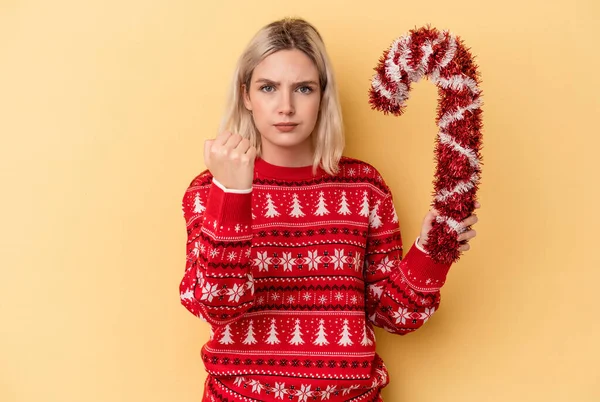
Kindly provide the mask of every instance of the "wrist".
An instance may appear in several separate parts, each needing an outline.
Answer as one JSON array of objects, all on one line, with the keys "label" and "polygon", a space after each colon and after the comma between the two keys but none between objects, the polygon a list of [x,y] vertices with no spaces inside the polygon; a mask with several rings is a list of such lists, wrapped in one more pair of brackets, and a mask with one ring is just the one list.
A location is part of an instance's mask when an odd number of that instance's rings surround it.
[{"label": "wrist", "polygon": [[238,188],[232,188],[225,186],[219,181],[214,177],[213,176],[212,182],[218,187],[225,192],[232,193],[244,194],[249,193],[252,191],[252,185],[248,186],[249,187],[237,189]]}]

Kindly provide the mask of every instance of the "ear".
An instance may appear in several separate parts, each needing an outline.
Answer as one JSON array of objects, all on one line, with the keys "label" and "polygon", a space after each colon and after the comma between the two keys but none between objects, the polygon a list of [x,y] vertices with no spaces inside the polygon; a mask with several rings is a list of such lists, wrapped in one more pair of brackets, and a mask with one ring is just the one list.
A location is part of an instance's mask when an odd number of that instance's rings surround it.
[{"label": "ear", "polygon": [[252,111],[252,107],[249,95],[246,84],[242,84],[241,88],[244,104],[247,110],[251,112]]}]

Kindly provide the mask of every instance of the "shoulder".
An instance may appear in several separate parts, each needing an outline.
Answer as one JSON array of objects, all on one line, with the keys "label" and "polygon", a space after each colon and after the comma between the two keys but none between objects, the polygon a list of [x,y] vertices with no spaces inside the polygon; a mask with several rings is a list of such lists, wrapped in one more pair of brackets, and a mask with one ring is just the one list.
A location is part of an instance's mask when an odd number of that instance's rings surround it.
[{"label": "shoulder", "polygon": [[372,164],[365,161],[354,158],[343,156],[339,163],[340,168],[339,177],[352,182],[370,184],[387,193],[391,192],[379,170]]},{"label": "shoulder", "polygon": [[340,172],[343,176],[368,177],[376,177],[377,175],[381,176],[375,166],[365,161],[354,158],[343,156],[340,160]]}]

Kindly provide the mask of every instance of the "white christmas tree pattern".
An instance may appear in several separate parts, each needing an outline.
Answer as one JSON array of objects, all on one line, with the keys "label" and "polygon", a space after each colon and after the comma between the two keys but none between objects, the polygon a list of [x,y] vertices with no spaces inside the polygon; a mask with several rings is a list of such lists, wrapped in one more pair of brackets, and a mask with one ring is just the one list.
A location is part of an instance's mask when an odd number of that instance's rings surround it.
[{"label": "white christmas tree pattern", "polygon": [[317,337],[313,342],[314,345],[321,346],[328,345],[329,343],[327,339],[326,338],[327,334],[326,334],[324,326],[324,320],[320,318],[319,323],[319,328],[317,333]]},{"label": "white christmas tree pattern", "polygon": [[278,333],[276,329],[276,322],[274,318],[271,321],[271,323],[269,332],[269,336],[266,341],[267,344],[272,344],[270,345],[278,344],[281,342],[280,341],[277,337]]},{"label": "white christmas tree pattern", "polygon": [[222,335],[222,337],[219,341],[219,343],[224,344],[233,344],[234,342],[231,336],[231,328],[229,324],[227,324]]},{"label": "white christmas tree pattern", "polygon": [[271,218],[275,217],[280,216],[280,214],[277,210],[272,199],[271,194],[266,194],[267,201],[267,204],[265,208],[266,210],[265,217]]},{"label": "white christmas tree pattern", "polygon": [[300,326],[300,321],[301,320],[297,319],[295,321],[295,325],[292,339],[290,339],[289,343],[293,345],[299,345],[304,344],[304,340],[302,338],[302,334]]},{"label": "white christmas tree pattern", "polygon": [[373,345],[373,341],[368,337],[367,332],[367,328],[366,323],[365,326],[363,328],[363,337],[361,343],[362,346],[369,346]]},{"label": "white christmas tree pattern", "polygon": [[319,198],[316,211],[315,210],[314,215],[319,216],[323,216],[330,213],[328,212],[326,201],[325,203],[324,192],[322,191],[320,192],[319,193]]},{"label": "white christmas tree pattern", "polygon": [[254,336],[253,324],[253,320],[250,320],[249,323],[248,329],[246,335],[246,337],[242,343],[248,345],[249,345],[257,343],[257,342]]},{"label": "white christmas tree pattern", "polygon": [[340,207],[338,211],[337,212],[342,215],[348,215],[352,213],[348,207],[348,202],[346,196],[346,192],[342,190],[341,196]]},{"label": "white christmas tree pattern", "polygon": [[195,194],[194,207],[194,213],[201,213],[205,211],[205,208],[200,198],[200,194],[198,192]]},{"label": "white christmas tree pattern", "polygon": [[398,223],[399,220],[398,217],[394,204],[392,202],[392,206],[393,216],[391,222],[394,223]]},{"label": "white christmas tree pattern", "polygon": [[348,319],[344,319],[343,324],[342,333],[340,334],[341,338],[339,339],[338,344],[341,346],[349,346],[353,344],[353,342],[350,338],[349,325]]},{"label": "white christmas tree pattern", "polygon": [[182,301],[192,301],[194,296],[194,294],[192,290],[190,289],[188,289],[184,292],[179,294]]},{"label": "white christmas tree pattern", "polygon": [[298,198],[298,195],[294,193],[293,195],[292,208],[291,213],[290,211],[290,216],[293,217],[297,218],[305,216],[305,214],[302,210],[302,207]]},{"label": "white christmas tree pattern", "polygon": [[382,226],[382,222],[380,217],[378,213],[378,210],[381,203],[382,202],[378,201],[374,207],[371,212],[369,216],[369,222],[370,226],[376,229]]},{"label": "white christmas tree pattern", "polygon": [[363,194],[363,200],[361,206],[361,210],[359,213],[359,215],[366,217],[370,215],[369,214],[370,209],[368,195],[367,191],[364,191]]}]

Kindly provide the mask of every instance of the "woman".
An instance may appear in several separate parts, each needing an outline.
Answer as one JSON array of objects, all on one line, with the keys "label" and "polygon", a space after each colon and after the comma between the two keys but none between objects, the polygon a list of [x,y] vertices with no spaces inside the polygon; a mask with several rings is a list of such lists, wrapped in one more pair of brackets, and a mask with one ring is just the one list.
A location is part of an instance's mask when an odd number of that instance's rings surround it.
[{"label": "woman", "polygon": [[[322,39],[315,28],[302,19],[285,19],[269,24],[257,33],[239,59],[231,88],[227,110],[219,136],[205,143],[204,158],[208,169],[194,179],[183,197],[183,210],[187,225],[187,266],[180,288],[182,305],[211,325],[211,337],[202,349],[202,358],[208,372],[203,401],[265,401],[276,400],[381,401],[380,390],[389,382],[386,368],[376,352],[373,325],[401,335],[417,330],[438,309],[440,292],[450,265],[435,263],[422,248],[437,212],[431,209],[424,219],[420,235],[405,256],[392,194],[377,170],[367,163],[343,156],[343,126],[335,79]],[[474,230],[461,233],[461,251],[469,250],[468,240],[476,236]],[[478,221],[474,214],[461,223],[467,228]]]}]

